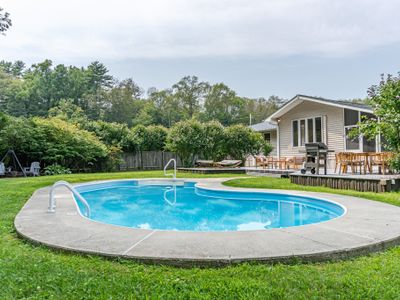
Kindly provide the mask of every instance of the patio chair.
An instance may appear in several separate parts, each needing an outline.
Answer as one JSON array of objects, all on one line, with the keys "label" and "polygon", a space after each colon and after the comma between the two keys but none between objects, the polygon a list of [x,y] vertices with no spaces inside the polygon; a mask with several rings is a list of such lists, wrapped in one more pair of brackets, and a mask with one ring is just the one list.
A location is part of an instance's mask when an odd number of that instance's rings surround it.
[{"label": "patio chair", "polygon": [[0,162],[0,176],[5,176],[6,174],[6,170],[5,166],[3,162]]},{"label": "patio chair", "polygon": [[215,163],[213,160],[196,160],[195,165],[197,167],[213,167]]},{"label": "patio chair", "polygon": [[288,169],[300,169],[303,165],[305,158],[304,156],[294,156],[292,157],[287,159],[286,164]]},{"label": "patio chair", "polygon": [[370,154],[370,162],[371,172],[373,167],[374,166],[378,166],[379,170],[379,173],[383,173],[384,176],[386,173],[386,171],[389,171],[389,160],[393,157],[393,153],[389,152],[380,152],[382,153],[378,153]]},{"label": "patio chair", "polygon": [[339,166],[339,174],[343,173],[347,173],[349,165],[353,174],[354,172],[354,166],[352,161],[353,155],[353,153],[345,152],[340,152],[335,154],[335,174]]},{"label": "patio chair", "polygon": [[353,173],[358,173],[357,168],[359,168],[359,173],[362,174],[366,174],[366,171],[369,166],[367,157],[366,153],[352,153],[351,158],[351,162],[353,167],[352,169]]},{"label": "patio chair", "polygon": [[216,162],[215,164],[216,166],[221,167],[228,167],[232,168],[239,167],[242,163],[242,161],[240,160],[223,160],[219,162]]},{"label": "patio chair", "polygon": [[256,167],[260,167],[259,166],[264,168],[265,169],[268,165],[268,158],[266,156],[262,155],[255,155],[255,157]]},{"label": "patio chair", "polygon": [[40,163],[38,162],[32,162],[30,167],[25,167],[24,170],[26,175],[29,176],[39,176],[40,168]]}]

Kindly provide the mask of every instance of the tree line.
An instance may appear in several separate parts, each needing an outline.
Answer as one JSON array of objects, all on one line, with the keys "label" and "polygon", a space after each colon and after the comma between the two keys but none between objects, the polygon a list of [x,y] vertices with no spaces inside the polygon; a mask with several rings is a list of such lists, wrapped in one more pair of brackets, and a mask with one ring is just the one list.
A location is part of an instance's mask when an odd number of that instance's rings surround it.
[{"label": "tree line", "polygon": [[[266,143],[261,134],[253,131],[247,126],[239,124],[225,127],[216,121],[212,121],[204,123],[194,120],[189,120],[177,122],[169,129],[159,125],[152,125],[148,126],[138,125],[131,128],[124,124],[88,120],[79,107],[75,107],[75,111],[66,112],[57,108],[51,111],[52,116],[47,118],[39,117],[15,117],[0,113],[0,152],[4,153],[9,149],[14,149],[22,164],[27,165],[33,161],[39,161],[48,173],[70,172],[91,171],[110,171],[118,169],[122,152],[128,152],[137,153],[143,151],[172,151],[178,154],[185,166],[193,166],[195,157],[199,157],[216,161],[228,157],[244,160],[249,155],[272,150],[271,146]],[[13,161],[6,161],[7,166]]]},{"label": "tree line", "polygon": [[276,110],[283,100],[276,96],[272,96],[267,99],[263,98],[252,99],[238,96],[236,92],[223,83],[212,84],[200,80],[195,76],[185,76],[169,88],[160,90],[153,87],[146,92],[131,78],[119,80],[110,75],[105,65],[97,61],[91,63],[86,67],[66,66],[62,64],[54,65],[51,60],[46,60],[40,63],[33,64],[29,67],[22,61],[9,62],[5,61],[0,61],[0,110],[12,116],[32,117],[33,116],[46,117],[52,109],[61,105],[74,105],[80,107],[89,120],[98,120],[121,123],[129,126],[142,125],[160,125],[169,127],[180,121],[194,119],[204,122],[217,121],[226,126],[237,124],[249,124],[251,114],[253,123],[261,122]]}]

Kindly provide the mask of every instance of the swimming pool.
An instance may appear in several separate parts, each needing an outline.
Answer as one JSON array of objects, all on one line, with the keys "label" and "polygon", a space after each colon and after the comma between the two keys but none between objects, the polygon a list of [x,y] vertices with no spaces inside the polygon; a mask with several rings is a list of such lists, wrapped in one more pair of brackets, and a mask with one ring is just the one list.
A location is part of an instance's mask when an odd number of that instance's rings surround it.
[{"label": "swimming pool", "polygon": [[[124,181],[114,181],[77,186],[76,190],[82,195],[89,205],[90,209],[90,219],[104,223],[134,228],[158,230],[191,231],[228,231],[261,230],[290,227],[323,222],[340,216],[346,211],[343,207],[332,202],[318,199],[287,194],[216,190],[206,189],[198,187],[192,182],[144,181],[126,180]],[[80,201],[76,200],[81,214],[85,213],[86,208]]]}]

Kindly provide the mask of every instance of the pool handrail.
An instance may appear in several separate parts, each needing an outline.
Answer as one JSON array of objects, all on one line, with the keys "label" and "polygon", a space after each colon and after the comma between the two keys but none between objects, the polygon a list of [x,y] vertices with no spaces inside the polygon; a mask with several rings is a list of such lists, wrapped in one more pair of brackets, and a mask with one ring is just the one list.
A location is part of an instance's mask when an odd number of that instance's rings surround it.
[{"label": "pool handrail", "polygon": [[[164,167],[164,176],[172,176],[174,180],[175,178],[176,180],[176,175],[177,171],[176,167],[177,163],[176,164],[176,159],[172,158],[173,159],[170,159]],[[173,161],[174,170],[173,174],[167,174],[167,168]]]},{"label": "pool handrail", "polygon": [[69,182],[61,180],[54,183],[50,190],[49,197],[49,201],[48,212],[51,213],[55,213],[56,211],[56,201],[55,197],[54,192],[57,187],[59,187],[63,186],[69,189],[84,205],[86,209],[86,216],[90,218],[90,208],[88,203],[87,202],[80,194]]}]

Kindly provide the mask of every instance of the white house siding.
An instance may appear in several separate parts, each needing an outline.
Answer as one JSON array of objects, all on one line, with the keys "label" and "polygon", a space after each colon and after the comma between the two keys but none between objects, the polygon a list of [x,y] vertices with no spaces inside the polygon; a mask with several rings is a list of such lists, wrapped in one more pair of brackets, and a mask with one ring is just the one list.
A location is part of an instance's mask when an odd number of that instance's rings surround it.
[{"label": "white house siding", "polygon": [[276,157],[277,155],[277,133],[276,131],[272,131],[270,132],[271,136],[271,143],[273,147],[273,149],[270,155]]},{"label": "white house siding", "polygon": [[[304,147],[292,147],[292,120],[315,117],[322,116],[326,123],[323,127],[323,137],[329,149],[338,152],[344,151],[344,135],[343,108],[336,107],[308,101],[304,101],[280,118],[279,126],[280,136],[280,157],[304,156],[305,155],[298,150],[304,150]],[[334,169],[335,153],[330,153],[328,156],[328,167]]]}]

